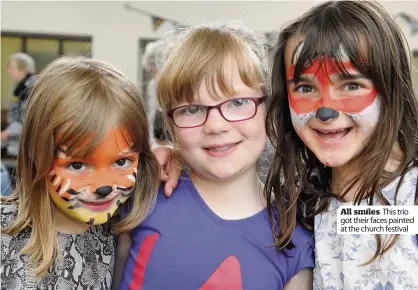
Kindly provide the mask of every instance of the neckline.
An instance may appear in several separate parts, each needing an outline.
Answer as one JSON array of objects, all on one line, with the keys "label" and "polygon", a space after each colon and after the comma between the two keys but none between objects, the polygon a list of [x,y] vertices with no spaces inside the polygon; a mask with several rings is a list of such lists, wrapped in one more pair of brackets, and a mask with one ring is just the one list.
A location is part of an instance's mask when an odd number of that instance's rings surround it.
[{"label": "neckline", "polygon": [[[411,184],[406,184],[414,178],[414,177],[418,179],[416,176],[417,176],[418,172],[418,167],[412,167],[411,169],[406,172],[404,177],[403,182],[400,186],[399,192],[400,194],[405,187],[405,186],[409,186],[412,184],[414,189],[414,194],[416,189],[417,185],[412,183]],[[391,195],[393,194],[392,190],[396,190],[396,188],[400,180],[401,176],[397,176],[395,179],[382,189],[382,192],[385,197],[389,202],[394,201],[394,196]],[[352,206],[354,203],[354,201],[340,201],[336,200],[339,207],[340,206]],[[368,198],[366,198],[362,200],[361,201],[359,205],[367,205]],[[400,198],[404,196],[400,195],[396,196],[398,197],[398,206],[400,201],[400,203],[401,203],[405,201],[405,199],[401,200]],[[374,204],[372,205],[377,205],[378,199],[375,197],[374,201],[373,199]]]},{"label": "neckline", "polygon": [[251,216],[245,218],[234,220],[230,220],[224,219],[216,214],[207,204],[200,194],[197,189],[194,185],[188,174],[184,174],[183,179],[185,183],[187,192],[193,200],[201,210],[212,222],[221,227],[234,228],[246,227],[260,220],[260,218],[267,214],[267,209],[265,208]]}]

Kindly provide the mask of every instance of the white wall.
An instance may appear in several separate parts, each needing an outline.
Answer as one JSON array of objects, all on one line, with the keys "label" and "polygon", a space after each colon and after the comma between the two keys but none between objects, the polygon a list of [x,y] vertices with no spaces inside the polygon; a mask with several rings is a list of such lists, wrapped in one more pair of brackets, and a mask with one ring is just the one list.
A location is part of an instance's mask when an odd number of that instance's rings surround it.
[{"label": "white wall", "polygon": [[[137,14],[124,8],[124,2],[100,2],[62,1],[46,2],[30,1],[26,2],[14,1],[1,2],[1,31],[42,33],[47,34],[64,34],[91,35],[93,39],[92,52],[94,57],[108,61],[122,70],[134,81],[139,82],[141,78],[139,48],[139,38],[160,38],[166,30],[170,28],[170,24],[164,24],[157,32],[153,32],[150,17]],[[239,1],[235,2],[204,2],[200,1],[186,2],[172,2],[143,1],[139,2],[129,2],[134,6],[165,18],[169,18],[183,22],[195,24],[217,20],[243,20],[245,24],[260,32],[266,32],[279,29],[286,22],[298,16],[310,7],[318,3],[318,1],[282,1],[270,2],[266,1],[254,2]],[[393,15],[399,12],[405,12],[418,19],[418,1],[381,1],[382,5]],[[412,38],[405,22],[399,21],[405,33],[412,48],[418,49],[418,35]]]}]

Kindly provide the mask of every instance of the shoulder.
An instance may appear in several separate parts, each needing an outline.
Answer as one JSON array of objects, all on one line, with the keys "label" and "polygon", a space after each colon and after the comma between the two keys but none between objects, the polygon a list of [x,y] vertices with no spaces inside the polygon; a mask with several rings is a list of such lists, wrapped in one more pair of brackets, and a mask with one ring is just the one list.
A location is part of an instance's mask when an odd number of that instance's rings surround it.
[{"label": "shoulder", "polygon": [[14,203],[9,203],[1,204],[0,208],[1,214],[1,226],[2,228],[9,227],[16,219],[18,211],[18,207],[16,203],[12,202]]},{"label": "shoulder", "polygon": [[[408,171],[407,171],[403,177],[399,176],[382,190],[382,192],[386,199],[392,204],[394,204],[396,198],[396,205],[410,205],[414,204],[416,194],[418,189],[417,187],[418,167],[413,167]],[[402,179],[402,181],[398,190],[399,183]]]},{"label": "shoulder", "polygon": [[288,281],[303,269],[311,269],[315,267],[315,258],[314,243],[313,232],[311,232],[299,225],[297,225],[293,234],[292,238],[292,242],[294,246],[290,251],[285,251],[288,253],[287,274]]},{"label": "shoulder", "polygon": [[181,175],[180,178],[176,187],[173,191],[171,196],[170,197],[166,197],[164,192],[164,188],[165,184],[161,184],[160,188],[159,188],[157,200],[157,204],[168,204],[180,202],[183,202],[186,197],[187,197],[187,193],[193,188],[193,185],[190,179],[186,176]]},{"label": "shoulder", "polygon": [[24,84],[24,85],[26,88],[30,87],[34,84],[37,79],[37,76],[36,75],[33,75],[29,76],[29,77],[25,79]]},{"label": "shoulder", "polygon": [[296,227],[292,237],[292,241],[296,248],[300,247],[299,248],[299,249],[308,247],[313,249],[314,247],[314,234],[313,232],[308,230],[301,225],[298,224]]},{"label": "shoulder", "polygon": [[[161,212],[165,214],[171,214],[173,209],[173,208],[177,211],[179,207],[185,207],[187,202],[186,197],[189,195],[187,191],[190,185],[186,184],[189,183],[181,177],[180,178],[178,184],[172,193],[170,197],[166,197],[164,190],[165,185],[163,182],[160,186],[158,190],[156,202],[154,207],[145,220],[146,222],[151,216],[155,217],[156,213]],[[121,210],[121,216],[123,217],[130,213],[132,209],[132,198],[126,203],[124,204]]]}]

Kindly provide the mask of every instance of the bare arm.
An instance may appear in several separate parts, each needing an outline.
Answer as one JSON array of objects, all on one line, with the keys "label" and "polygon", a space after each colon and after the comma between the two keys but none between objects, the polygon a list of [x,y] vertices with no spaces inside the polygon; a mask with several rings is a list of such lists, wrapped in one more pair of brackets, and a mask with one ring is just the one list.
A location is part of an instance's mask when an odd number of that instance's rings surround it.
[{"label": "bare arm", "polygon": [[304,268],[295,275],[292,278],[289,282],[285,285],[284,290],[312,290],[313,288],[313,273],[311,268]]},{"label": "bare arm", "polygon": [[122,233],[122,234],[118,236],[118,241],[116,250],[116,254],[112,281],[112,290],[117,290],[122,279],[125,266],[129,254],[129,250],[132,242],[131,238],[130,233]]}]

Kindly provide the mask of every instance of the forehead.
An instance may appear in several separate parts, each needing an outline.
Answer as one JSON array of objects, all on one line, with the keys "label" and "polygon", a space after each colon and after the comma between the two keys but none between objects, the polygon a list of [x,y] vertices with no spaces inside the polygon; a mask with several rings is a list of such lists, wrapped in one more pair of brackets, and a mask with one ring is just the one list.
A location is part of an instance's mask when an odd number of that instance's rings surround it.
[{"label": "forehead", "polygon": [[[300,37],[293,36],[286,42],[285,51],[285,58],[286,68],[297,63],[298,60],[300,55],[305,48],[304,45],[305,47],[304,39]],[[350,60],[343,44],[341,43],[340,42],[339,49],[335,52],[334,56],[329,56],[332,58],[336,57],[337,58],[341,61],[345,62],[349,62]],[[328,55],[324,55],[322,56],[326,56]]]},{"label": "forehead", "polygon": [[[121,153],[129,151],[132,145],[131,141],[127,137],[126,131],[120,128],[114,128],[107,131],[103,138],[98,144],[90,153],[88,156],[99,156],[103,157],[110,156]],[[80,141],[80,145],[76,148],[68,148],[64,145],[59,149],[64,149],[66,151],[83,152],[87,146],[94,138],[94,133],[87,135],[87,137]],[[58,134],[56,142],[58,142],[61,134]]]},{"label": "forehead", "polygon": [[257,97],[258,93],[263,91],[261,89],[253,88],[246,85],[242,79],[240,74],[238,65],[236,60],[231,57],[227,57],[224,61],[223,70],[224,74],[224,78],[223,83],[232,88],[232,94],[229,95],[225,93],[219,85],[221,82],[208,76],[202,79],[199,88],[196,92],[194,96],[194,101],[201,103],[208,104],[216,103],[220,101],[232,98],[239,97]]},{"label": "forehead", "polygon": [[299,61],[304,62],[300,64],[298,62],[302,52],[305,50],[303,39],[293,37],[286,43],[285,52],[285,57],[286,73],[287,77],[293,76],[295,72],[295,67],[309,63],[307,67],[301,68],[300,74],[315,74],[313,75],[322,74],[330,76],[335,74],[342,75],[358,74],[359,72],[357,68],[352,63],[342,43],[340,44],[339,49],[334,55],[330,56],[310,53],[316,58],[310,61],[305,57]]},{"label": "forehead", "polygon": [[8,62],[8,67],[15,68],[19,67],[17,65],[17,64],[16,60],[12,59],[11,58]]},{"label": "forehead", "polygon": [[293,36],[286,41],[285,49],[284,53],[286,69],[288,69],[292,64],[292,60],[293,56],[296,51],[296,49],[302,45],[303,45],[303,38],[299,37]]}]

